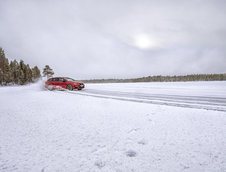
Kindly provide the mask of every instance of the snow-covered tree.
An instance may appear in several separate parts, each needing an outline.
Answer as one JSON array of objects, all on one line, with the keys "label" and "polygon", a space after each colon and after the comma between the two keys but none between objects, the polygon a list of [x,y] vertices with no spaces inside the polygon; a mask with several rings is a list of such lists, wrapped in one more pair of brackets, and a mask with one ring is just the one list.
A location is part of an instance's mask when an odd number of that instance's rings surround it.
[{"label": "snow-covered tree", "polygon": [[27,64],[25,69],[27,70],[25,70],[26,76],[26,82],[32,82],[32,71],[29,65],[30,64]]},{"label": "snow-covered tree", "polygon": [[18,84],[22,85],[31,82],[36,81],[40,76],[40,71],[38,67],[36,65],[32,70],[29,65],[24,63],[23,60],[20,60],[19,64],[16,60],[12,61],[9,61],[5,56],[4,50],[0,47],[0,85]]},{"label": "snow-covered tree", "polygon": [[32,80],[34,81],[38,79],[39,77],[40,79],[41,74],[40,76],[40,71],[38,67],[36,66],[32,68]]},{"label": "snow-covered tree", "polygon": [[6,59],[4,51],[0,46],[0,85],[8,85],[6,84],[10,82],[10,69],[9,62],[7,58]]},{"label": "snow-covered tree", "polygon": [[19,73],[19,84],[23,85],[24,84],[26,83],[26,76],[25,72],[26,68],[25,70],[26,66],[27,65],[25,65],[23,60],[20,60],[19,65],[20,66]]},{"label": "snow-covered tree", "polygon": [[13,61],[11,61],[10,64],[11,75],[11,79],[9,79],[13,82],[11,83],[18,84],[19,82],[19,74],[20,70],[18,62],[15,60]]},{"label": "snow-covered tree", "polygon": [[46,65],[43,70],[43,76],[49,78],[53,76],[54,74],[53,70],[51,69],[49,65]]}]

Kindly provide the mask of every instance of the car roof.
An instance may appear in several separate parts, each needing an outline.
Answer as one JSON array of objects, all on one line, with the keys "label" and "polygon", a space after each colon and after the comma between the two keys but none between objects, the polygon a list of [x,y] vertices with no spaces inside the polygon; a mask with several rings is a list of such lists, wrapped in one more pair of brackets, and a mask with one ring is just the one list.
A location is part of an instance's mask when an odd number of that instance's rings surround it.
[{"label": "car roof", "polygon": [[[58,78],[62,78],[66,79],[71,77],[52,77],[48,79],[49,81],[49,79]],[[72,77],[71,79],[73,79]]]},{"label": "car roof", "polygon": [[66,77],[52,77],[48,79],[57,78],[68,78]]}]

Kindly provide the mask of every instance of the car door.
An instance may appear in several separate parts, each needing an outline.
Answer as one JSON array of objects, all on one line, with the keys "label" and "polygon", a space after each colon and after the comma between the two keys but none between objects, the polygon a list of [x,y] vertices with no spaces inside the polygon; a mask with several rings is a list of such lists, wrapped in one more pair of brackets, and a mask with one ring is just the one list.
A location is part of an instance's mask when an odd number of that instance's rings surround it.
[{"label": "car door", "polygon": [[66,88],[67,87],[66,80],[63,78],[59,78],[59,82],[58,80],[59,86],[61,86],[62,88]]},{"label": "car door", "polygon": [[45,84],[46,88],[48,85],[52,85],[52,78],[51,78],[47,80]]},{"label": "car door", "polygon": [[54,82],[53,82],[55,86],[59,86],[59,78],[54,78]]},{"label": "car door", "polygon": [[51,80],[51,84],[52,86],[56,86],[57,84],[57,80],[59,79],[55,78],[52,78]]}]

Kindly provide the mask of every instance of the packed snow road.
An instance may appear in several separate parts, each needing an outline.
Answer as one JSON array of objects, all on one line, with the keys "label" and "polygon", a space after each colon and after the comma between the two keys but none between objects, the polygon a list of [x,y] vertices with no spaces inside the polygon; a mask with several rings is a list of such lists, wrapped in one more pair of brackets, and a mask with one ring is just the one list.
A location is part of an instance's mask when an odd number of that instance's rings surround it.
[{"label": "packed snow road", "polygon": [[[172,83],[176,85],[172,85],[171,83],[142,83],[110,84],[88,84],[88,88],[80,92],[69,92],[72,94],[78,94],[88,96],[98,97],[103,98],[109,98],[113,99],[131,101],[145,103],[174,106],[183,107],[203,109],[210,110],[222,111],[226,112],[226,82],[222,83],[216,81],[214,86],[212,83],[204,82],[189,82],[187,83]],[[197,86],[202,84],[202,87],[197,89]],[[164,88],[164,91],[161,90]],[[197,91],[195,92],[191,91]]]},{"label": "packed snow road", "polygon": [[[202,171],[209,172],[221,172],[226,171],[226,112],[182,107],[160,105],[158,104],[138,103],[134,101],[124,101],[80,95],[85,94],[93,95],[100,96],[113,97],[112,92],[120,94],[114,97],[120,98],[121,92],[125,93],[127,98],[132,94],[141,96],[148,94],[164,95],[197,96],[206,97],[225,98],[225,82],[200,82],[198,83],[166,83],[107,84],[87,84],[85,91],[51,91],[45,90],[38,84],[16,87],[0,87],[0,172],[88,172],[92,171],[113,172],[183,172],[198,172]],[[99,95],[104,93],[111,95]]]},{"label": "packed snow road", "polygon": [[116,91],[103,91],[91,89],[87,89],[83,92],[75,93],[71,92],[69,93],[96,97],[105,98],[109,98],[119,100],[132,101],[137,102],[154,104],[165,105],[183,107],[194,108],[210,110],[222,111],[226,112],[226,98],[212,97],[191,96],[168,95],[141,93],[122,92]]}]

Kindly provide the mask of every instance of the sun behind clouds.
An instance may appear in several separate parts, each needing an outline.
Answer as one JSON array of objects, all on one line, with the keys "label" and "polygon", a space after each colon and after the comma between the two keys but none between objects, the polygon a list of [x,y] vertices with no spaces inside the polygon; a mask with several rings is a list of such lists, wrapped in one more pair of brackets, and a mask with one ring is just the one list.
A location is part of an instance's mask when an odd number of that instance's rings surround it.
[{"label": "sun behind clouds", "polygon": [[150,39],[152,38],[148,35],[146,34],[139,34],[135,36],[134,39],[134,45],[139,48],[142,49],[148,49],[155,48],[157,45],[154,40],[155,39]]}]

